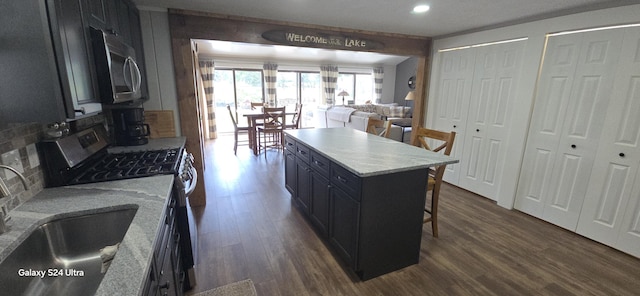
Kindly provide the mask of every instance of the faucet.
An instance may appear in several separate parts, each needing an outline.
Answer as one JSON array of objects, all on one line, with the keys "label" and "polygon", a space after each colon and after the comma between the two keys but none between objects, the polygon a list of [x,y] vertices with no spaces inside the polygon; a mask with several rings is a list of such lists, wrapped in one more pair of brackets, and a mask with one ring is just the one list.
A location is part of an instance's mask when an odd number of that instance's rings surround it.
[{"label": "faucet", "polygon": [[[10,217],[7,212],[6,217],[4,212],[0,209],[0,235],[8,230],[7,227],[6,222],[10,220]],[[11,171],[17,175],[21,180],[24,186],[25,190],[28,190],[28,183],[25,177],[18,171],[12,167],[0,164],[0,168],[6,169]],[[11,196],[11,193],[6,185],[0,177],[0,198],[9,197]]]}]

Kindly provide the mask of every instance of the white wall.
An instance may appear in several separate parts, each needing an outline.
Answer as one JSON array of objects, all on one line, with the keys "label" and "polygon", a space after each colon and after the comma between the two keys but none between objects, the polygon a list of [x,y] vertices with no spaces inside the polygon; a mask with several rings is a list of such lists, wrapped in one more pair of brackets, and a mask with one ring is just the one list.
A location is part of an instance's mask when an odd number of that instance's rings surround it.
[{"label": "white wall", "polygon": [[149,8],[139,7],[144,51],[145,57],[145,65],[150,99],[142,105],[147,110],[173,110],[177,136],[181,135],[181,131],[177,98],[177,90],[175,84],[175,79],[168,18],[168,14],[166,10],[160,10]]},{"label": "white wall", "polygon": [[[436,73],[440,62],[437,50],[496,41],[527,37],[524,54],[523,64],[515,99],[515,106],[511,124],[506,163],[512,165],[505,169],[503,179],[497,198],[497,204],[508,209],[513,207],[520,168],[523,155],[528,127],[532,110],[537,76],[544,48],[545,35],[549,33],[622,24],[640,23],[640,5],[633,5],[582,13],[500,28],[457,36],[434,40],[432,57],[434,57],[431,73]],[[426,126],[432,126],[433,111],[429,103]],[[431,78],[430,88],[434,88],[437,78],[435,74]]]}]

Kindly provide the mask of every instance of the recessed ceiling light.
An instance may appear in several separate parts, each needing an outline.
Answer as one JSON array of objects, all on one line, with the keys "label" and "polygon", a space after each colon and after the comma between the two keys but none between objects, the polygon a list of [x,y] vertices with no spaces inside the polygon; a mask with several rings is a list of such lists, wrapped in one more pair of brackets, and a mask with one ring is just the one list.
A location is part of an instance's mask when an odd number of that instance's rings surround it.
[{"label": "recessed ceiling light", "polygon": [[427,12],[430,8],[430,6],[428,5],[418,5],[414,7],[413,10],[414,13],[422,13]]}]

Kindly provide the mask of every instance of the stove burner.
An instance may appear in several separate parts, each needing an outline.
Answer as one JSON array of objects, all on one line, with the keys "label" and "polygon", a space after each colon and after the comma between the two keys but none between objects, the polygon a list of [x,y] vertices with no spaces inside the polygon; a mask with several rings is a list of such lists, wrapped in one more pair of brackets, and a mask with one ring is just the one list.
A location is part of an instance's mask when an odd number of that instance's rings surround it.
[{"label": "stove burner", "polygon": [[92,166],[72,180],[70,184],[80,184],[143,177],[161,174],[174,174],[178,171],[179,159],[181,149],[171,149],[167,150],[161,150],[137,152],[110,154],[106,155],[100,159]]}]

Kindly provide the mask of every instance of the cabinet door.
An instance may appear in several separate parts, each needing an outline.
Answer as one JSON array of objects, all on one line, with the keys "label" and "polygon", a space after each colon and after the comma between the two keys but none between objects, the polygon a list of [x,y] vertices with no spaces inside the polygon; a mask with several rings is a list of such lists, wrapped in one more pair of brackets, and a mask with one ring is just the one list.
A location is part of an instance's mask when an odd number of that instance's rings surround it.
[{"label": "cabinet door", "polygon": [[82,115],[101,111],[101,106],[96,87],[97,86],[93,64],[94,60],[88,29],[82,17],[82,9],[78,0],[63,0],[57,1],[49,0],[49,7],[55,7],[55,13],[52,17],[53,28],[57,28],[57,32],[51,34],[59,34],[60,38],[53,38],[63,93],[66,103],[67,115],[70,119]]},{"label": "cabinet door", "polygon": [[85,15],[88,21],[89,25],[95,28],[100,29],[104,31],[110,31],[112,22],[110,18],[113,12],[109,11],[112,0],[85,0]]},{"label": "cabinet door", "polygon": [[296,158],[295,154],[285,148],[285,188],[291,193],[292,197],[296,198],[296,184],[297,178],[296,174],[297,174],[296,170],[297,166],[296,165]]},{"label": "cabinet door", "polygon": [[625,28],[623,47],[617,69],[616,77],[603,129],[608,132],[602,134],[587,192],[576,232],[595,240],[613,246],[620,240],[622,248],[635,255],[640,257],[640,226],[638,218],[639,211],[638,206],[640,180],[638,176],[638,167],[640,163],[640,102],[640,45],[640,28]]},{"label": "cabinet door", "polygon": [[309,193],[310,183],[310,170],[309,165],[302,161],[298,159],[296,162],[297,169],[296,170],[297,172],[296,199],[304,213],[307,214],[309,213],[310,205],[310,197]]},{"label": "cabinet door", "polygon": [[[437,83],[435,93],[433,97],[437,98],[434,102],[434,129],[445,131],[453,131],[457,132],[456,141],[450,156],[460,159],[463,151],[466,123],[468,112],[471,91],[474,63],[474,51],[470,49],[440,52],[440,58],[439,77]],[[458,184],[460,163],[459,164],[447,165],[444,180],[453,184]]]},{"label": "cabinet door", "polygon": [[355,200],[338,187],[332,186],[330,193],[330,219],[329,238],[331,243],[342,258],[351,266],[356,267],[357,249],[359,230],[360,203]]},{"label": "cabinet door", "polygon": [[111,0],[114,2],[110,5],[114,5],[116,14],[114,19],[117,23],[117,35],[125,44],[132,45],[132,37],[131,33],[130,16],[129,14],[130,8],[127,0]]},{"label": "cabinet door", "polygon": [[525,41],[519,41],[502,44],[481,47],[477,49],[470,102],[467,122],[465,139],[457,136],[453,147],[464,144],[460,165],[460,173],[459,186],[494,200],[496,200],[503,170],[509,132],[509,125],[518,78]]},{"label": "cabinet door", "polygon": [[523,186],[519,186],[516,207],[525,212],[562,227],[575,231],[587,188],[604,121],[603,113],[607,109],[622,41],[621,30],[605,30],[592,32],[549,37],[542,72],[540,76],[532,121],[520,179]]},{"label": "cabinet door", "polygon": [[310,193],[311,203],[310,216],[312,221],[318,228],[322,234],[327,235],[329,227],[329,188],[330,190],[329,180],[316,172],[312,172],[310,182]]}]

